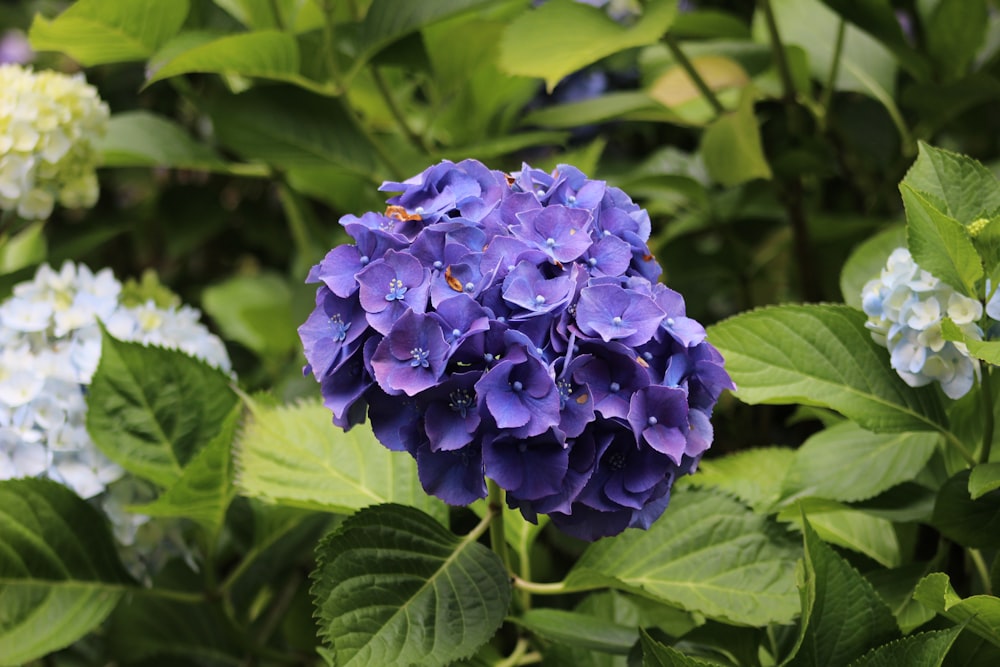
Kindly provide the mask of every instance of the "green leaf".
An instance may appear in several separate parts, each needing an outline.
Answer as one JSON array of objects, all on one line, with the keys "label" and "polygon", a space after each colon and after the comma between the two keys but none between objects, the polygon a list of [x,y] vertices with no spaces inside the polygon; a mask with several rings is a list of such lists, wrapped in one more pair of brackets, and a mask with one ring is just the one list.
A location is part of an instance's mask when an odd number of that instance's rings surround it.
[{"label": "green leaf", "polygon": [[44,234],[45,220],[33,222],[10,237],[0,238],[0,275],[10,274],[28,267],[34,267],[46,260],[48,245]]},{"label": "green leaf", "polygon": [[222,283],[206,288],[202,295],[204,309],[218,325],[225,338],[236,341],[262,356],[285,354],[299,347],[299,340],[295,333],[297,324],[292,312],[291,303],[292,292],[287,281],[276,273],[261,273],[256,275],[240,275],[232,277]]},{"label": "green leaf", "polygon": [[59,483],[38,479],[19,479],[0,482],[0,665],[15,666],[38,659],[79,639],[103,622],[130,587],[130,578],[120,563],[106,520],[96,510]]},{"label": "green leaf", "polygon": [[629,529],[617,537],[600,541],[590,546],[567,577],[568,587],[591,584],[607,585],[631,591],[678,607],[737,624],[761,625],[790,622],[799,609],[794,592],[793,564],[800,552],[789,537],[767,518],[756,514],[738,502],[719,493],[680,487],[675,490],[668,511],[647,531]]},{"label": "green leaf", "polygon": [[865,314],[846,306],[828,305],[784,305],[746,312],[709,327],[709,339],[725,357],[727,369],[737,386],[736,396],[747,403],[799,403],[833,409],[855,421],[862,427],[875,432],[942,430],[947,421],[940,399],[931,387],[915,389],[907,386],[889,366],[888,352],[873,341],[864,326]]},{"label": "green leaf", "polygon": [[898,630],[892,613],[867,581],[847,562],[822,541],[807,521],[803,527],[805,554],[803,565],[803,581],[800,589],[803,613],[798,640],[789,664],[793,667],[846,664],[870,649],[898,636]]},{"label": "green leaf", "polygon": [[297,33],[323,27],[324,20],[321,3],[311,0],[214,0],[212,1],[250,29],[286,28]]},{"label": "green leaf", "polygon": [[147,59],[181,28],[189,9],[189,0],[144,0],[140,2],[124,2],[120,0],[79,0],[54,19],[48,19],[36,14],[29,33],[34,50],[64,52],[84,66]]},{"label": "green leaf", "polygon": [[676,116],[671,112],[663,108],[644,91],[629,91],[627,92],[614,92],[591,99],[550,106],[528,113],[523,120],[525,124],[556,128],[570,128],[602,122],[615,118],[631,118],[639,115],[652,117],[658,115],[664,121],[673,120]]},{"label": "green leaf", "polygon": [[518,624],[526,628],[536,635],[553,642],[570,645],[582,649],[614,654],[627,655],[639,637],[637,627],[609,622],[608,620],[582,613],[555,609],[532,609],[513,619]]},{"label": "green leaf", "polygon": [[988,595],[977,595],[964,599],[960,598],[951,585],[947,574],[937,572],[927,576],[919,583],[914,593],[914,598],[931,609],[958,624],[966,624],[968,629],[995,645],[1000,647],[1000,598]]},{"label": "green leaf", "polygon": [[942,321],[942,336],[945,340],[964,343],[972,356],[995,365],[1000,363],[1000,341],[983,341],[968,337],[950,318],[944,317]]},{"label": "green leaf", "polygon": [[184,469],[178,481],[150,504],[128,508],[136,513],[156,517],[184,517],[203,524],[211,534],[216,534],[224,522],[227,509],[234,495],[232,478],[231,447],[238,422],[242,414],[242,404],[236,403],[223,422],[219,432],[190,462]]},{"label": "green leaf", "polygon": [[410,0],[373,0],[353,39],[354,52],[350,69],[346,75],[348,79],[358,72],[372,57],[387,46],[410,34],[435,23],[463,13],[498,3],[494,0],[436,0],[432,2],[414,2]]},{"label": "green leaf", "polygon": [[238,95],[224,95],[209,101],[208,106],[218,141],[248,160],[261,161],[285,169],[307,166],[342,166],[356,173],[371,174],[375,168],[374,149],[352,123],[339,100],[317,96],[295,87],[273,86],[265,88],[255,88]]},{"label": "green leaf", "polygon": [[237,403],[237,397],[230,387],[230,379],[223,373],[179,351],[118,341],[103,330],[101,358],[87,396],[87,428],[91,437],[104,454],[130,472],[164,487],[170,487],[182,477],[184,469],[218,433],[221,425]]},{"label": "green leaf", "polygon": [[[697,474],[685,479],[692,485],[702,487],[715,487],[735,496],[759,512],[766,512],[776,504],[781,496],[782,483],[795,457],[795,451],[789,448],[769,447],[750,449],[719,458],[701,460]],[[755,471],[760,474],[748,475],[746,471]]]},{"label": "green leaf", "polygon": [[890,0],[822,0],[824,4],[837,12],[841,17],[863,30],[893,52],[902,66],[906,68],[919,80],[926,80],[930,74],[930,66],[926,59],[911,46],[903,32]]},{"label": "green leaf", "polygon": [[[818,0],[772,0],[772,5],[781,38],[784,43],[798,45],[807,52],[813,78],[824,83],[828,80],[835,54],[836,39],[841,18]],[[847,24],[834,88],[866,94],[885,105],[891,112],[895,112],[896,60],[887,49],[861,30]],[[770,42],[769,37],[762,18],[756,18],[753,32],[759,41]]]},{"label": "green leaf", "polygon": [[901,182],[919,193],[945,215],[967,225],[980,218],[990,218],[1000,212],[1000,184],[991,171],[977,161],[969,157],[930,146],[920,141],[918,158]]},{"label": "green leaf", "polygon": [[828,500],[807,498],[800,500],[777,515],[778,521],[788,521],[801,526],[803,512],[815,531],[825,542],[853,550],[866,556],[888,568],[900,566],[901,560],[900,545],[892,524],[889,520],[877,517],[839,503]]},{"label": "green leaf", "polygon": [[221,601],[206,602],[191,604],[149,596],[134,596],[123,601],[111,616],[108,639],[116,658],[126,664],[148,664],[142,661],[157,657],[166,662],[159,664],[196,665],[240,665],[245,651],[240,638],[234,631],[232,622],[226,617]]},{"label": "green leaf", "polygon": [[640,630],[640,638],[642,650],[642,667],[711,667],[716,664],[685,655],[672,647],[663,644],[655,640],[644,630]]},{"label": "green leaf", "polygon": [[732,186],[758,178],[769,179],[773,176],[764,153],[756,117],[754,113],[754,94],[751,87],[745,87],[739,105],[735,111],[723,114],[708,126],[703,136],[700,151],[710,176],[716,181],[725,186]]},{"label": "green leaf", "polygon": [[851,667],[896,667],[902,665],[909,667],[940,667],[962,629],[959,625],[951,629],[920,633],[903,638],[872,650],[851,664]]},{"label": "green leaf", "polygon": [[1000,547],[1000,490],[988,491],[974,500],[970,494],[970,470],[963,470],[947,480],[939,490],[934,509],[932,523],[946,537],[966,547],[973,548],[989,548]]},{"label": "green leaf", "polygon": [[902,633],[908,634],[934,617],[934,612],[913,599],[913,593],[918,582],[939,564],[916,562],[899,568],[890,569],[876,568],[864,574],[880,597],[890,608]]},{"label": "green leaf", "polygon": [[1000,488],[1000,462],[994,462],[990,463],[982,463],[973,468],[970,474],[968,490],[969,489],[970,497],[974,500],[978,499],[989,492]]},{"label": "green leaf", "polygon": [[173,122],[145,111],[136,111],[117,114],[111,117],[106,135],[95,143],[102,160],[102,165],[106,167],[145,167],[158,166],[224,172],[230,171],[230,167],[209,147],[195,140],[182,128]]},{"label": "green leaf", "polygon": [[226,36],[181,52],[163,63],[147,80],[146,85],[182,74],[196,72],[266,78],[285,81],[299,82],[300,59],[297,43],[291,34],[273,30],[268,30]]},{"label": "green leaf", "polygon": [[926,45],[926,50],[934,62],[940,79],[948,81],[961,78],[968,70],[984,40],[989,22],[988,12],[985,0],[966,0],[960,3],[948,2],[937,2],[929,18],[924,22]]},{"label": "green leaf", "polygon": [[633,25],[626,27],[615,22],[601,9],[568,0],[551,0],[541,6],[525,12],[511,22],[500,43],[500,66],[510,74],[543,78],[550,92],[563,77],[605,57],[626,49],[652,44],[660,39],[673,22],[676,12],[676,0],[654,0],[646,4],[641,18]]},{"label": "green leaf", "polygon": [[312,591],[317,605],[320,634],[335,656],[337,666],[376,665],[388,667],[421,664],[441,665],[471,655],[491,638],[506,616],[511,596],[510,578],[496,554],[477,542],[473,533],[461,539],[450,533],[438,521],[414,508],[392,504],[372,507],[359,511],[323,540],[317,550],[318,566]]},{"label": "green leaf", "polygon": [[854,502],[871,498],[896,485],[913,479],[927,463],[935,451],[940,438],[936,433],[916,432],[877,434],[865,430],[850,422],[844,422],[812,435],[797,451],[783,484],[783,496],[813,496],[846,502]]},{"label": "green leaf", "polygon": [[914,260],[920,267],[967,296],[977,298],[976,283],[983,275],[982,263],[964,226],[957,220],[939,211],[931,201],[923,196],[904,181],[900,186],[907,217],[907,244]]},{"label": "green leaf", "polygon": [[389,502],[404,503],[424,510],[440,518],[447,517],[445,505],[425,494],[419,483],[413,458],[406,453],[389,451],[377,441],[367,425],[359,425],[345,433],[332,424],[330,412],[316,400],[292,406],[268,407],[246,398],[251,415],[236,448],[236,483],[242,494],[284,504],[329,512],[350,513],[367,506]]},{"label": "green leaf", "polygon": [[897,248],[906,246],[906,231],[903,225],[895,225],[871,237],[856,247],[843,266],[840,277],[840,287],[844,302],[858,310],[862,310],[862,292],[864,287],[870,280],[878,278],[890,254]]}]

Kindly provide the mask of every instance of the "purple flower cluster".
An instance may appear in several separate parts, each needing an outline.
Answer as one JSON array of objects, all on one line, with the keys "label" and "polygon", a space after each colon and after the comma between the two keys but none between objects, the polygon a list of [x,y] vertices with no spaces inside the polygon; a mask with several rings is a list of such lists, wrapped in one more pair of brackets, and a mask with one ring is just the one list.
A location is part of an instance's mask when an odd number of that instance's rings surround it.
[{"label": "purple flower cluster", "polygon": [[439,163],[403,183],[386,182],[380,190],[396,192],[384,214],[345,215],[340,221],[355,244],[336,247],[309,273],[308,282],[318,283],[315,310],[299,329],[310,371],[319,382],[335,424],[347,430],[369,417],[376,437],[388,448],[413,454],[424,490],[454,505],[464,505],[487,495],[485,475],[505,489],[508,503],[533,521],[540,512],[569,534],[590,540],[619,533],[628,526],[648,527],[665,509],[674,478],[692,471],[714,437],[709,417],[721,391],[734,388],[719,353],[706,341],[703,326],[686,316],[683,297],[656,281],[661,271],[646,244],[650,234],[650,217],[623,192],[563,164],[550,174],[528,166],[510,176],[468,160]]}]

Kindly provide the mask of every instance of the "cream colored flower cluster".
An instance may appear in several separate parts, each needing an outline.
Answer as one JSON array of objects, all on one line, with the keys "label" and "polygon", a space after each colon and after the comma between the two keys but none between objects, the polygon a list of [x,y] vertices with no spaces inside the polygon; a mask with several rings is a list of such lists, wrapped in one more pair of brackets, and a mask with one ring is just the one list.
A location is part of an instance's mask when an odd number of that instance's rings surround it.
[{"label": "cream colored flower cluster", "polygon": [[36,72],[18,65],[0,65],[0,210],[15,211],[23,219],[44,219],[49,217],[56,203],[69,208],[91,207],[96,203],[99,190],[95,170],[98,156],[93,142],[106,132],[109,115],[108,107],[99,97],[95,88],[87,84],[81,75],[72,76],[50,71]]}]

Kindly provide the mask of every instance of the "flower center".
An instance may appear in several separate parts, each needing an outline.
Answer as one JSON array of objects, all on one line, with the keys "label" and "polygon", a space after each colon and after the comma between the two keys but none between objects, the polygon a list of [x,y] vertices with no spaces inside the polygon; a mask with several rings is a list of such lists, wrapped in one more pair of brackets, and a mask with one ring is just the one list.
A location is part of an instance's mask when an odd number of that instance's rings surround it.
[{"label": "flower center", "polygon": [[511,383],[511,387],[514,392],[519,392],[523,390],[523,383],[520,381],[513,381],[515,382]]},{"label": "flower center", "polygon": [[607,461],[607,465],[612,471],[616,471],[620,470],[624,468],[625,462],[625,456],[620,453],[616,453],[608,457]]},{"label": "flower center", "polygon": [[652,416],[648,417],[647,422],[649,426],[654,426],[658,424],[658,420],[655,416]]},{"label": "flower center", "polygon": [[388,292],[385,297],[386,301],[402,300],[404,298],[407,288],[399,278],[393,278],[389,283]]},{"label": "flower center", "polygon": [[329,324],[332,334],[333,339],[337,342],[341,342],[345,340],[347,332],[351,325],[351,322],[344,323],[340,314],[335,314],[329,318]]},{"label": "flower center", "polygon": [[609,391],[613,393],[617,393],[621,388],[620,384],[617,382],[611,382],[609,386]]},{"label": "flower center", "polygon": [[466,389],[459,389],[450,393],[449,398],[450,401],[449,406],[453,411],[458,412],[463,419],[466,418],[468,411],[475,406],[475,398]]},{"label": "flower center", "polygon": [[412,359],[410,363],[411,367],[418,368],[416,367],[429,368],[429,363],[428,358],[429,352],[420,347],[416,347],[411,350]]}]

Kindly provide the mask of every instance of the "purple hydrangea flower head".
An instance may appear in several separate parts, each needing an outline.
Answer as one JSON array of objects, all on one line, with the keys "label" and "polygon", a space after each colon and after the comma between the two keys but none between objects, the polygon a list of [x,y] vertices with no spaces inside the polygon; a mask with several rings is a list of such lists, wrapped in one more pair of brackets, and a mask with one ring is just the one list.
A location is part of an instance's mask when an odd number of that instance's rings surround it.
[{"label": "purple hydrangea flower head", "polygon": [[647,246],[653,228],[648,214],[622,191],[564,164],[551,173],[528,166],[508,175],[467,160],[435,164],[413,178],[381,186],[392,193],[385,211],[346,216],[340,220],[353,242],[333,249],[309,273],[307,282],[318,283],[315,309],[299,330],[308,365],[338,426],[348,429],[368,419],[383,446],[414,456],[423,489],[449,503],[463,505],[487,495],[486,477],[505,489],[508,504],[530,520],[547,513],[561,530],[589,541],[633,527],[646,528],[665,510],[675,478],[693,471],[712,440],[711,412],[723,390],[734,388],[719,353],[706,340],[704,327],[687,316],[682,296],[656,281],[662,271]]}]

